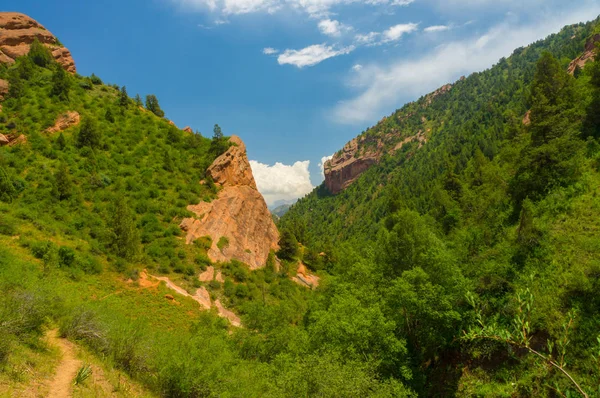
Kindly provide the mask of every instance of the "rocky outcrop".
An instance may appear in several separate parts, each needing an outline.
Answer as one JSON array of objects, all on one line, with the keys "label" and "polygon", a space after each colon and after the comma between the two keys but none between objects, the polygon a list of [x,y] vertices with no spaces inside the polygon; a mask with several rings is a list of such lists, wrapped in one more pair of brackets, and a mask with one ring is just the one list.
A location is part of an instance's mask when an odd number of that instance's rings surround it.
[{"label": "rocky outcrop", "polygon": [[[420,149],[427,141],[427,136],[431,131],[431,126],[425,116],[418,116],[418,112],[429,107],[437,98],[451,91],[454,86],[453,84],[446,84],[419,100],[414,107],[398,111],[392,116],[382,118],[375,127],[369,129],[358,137],[349,142],[329,160],[324,165],[325,186],[332,194],[337,194],[344,190],[360,177],[365,171],[378,162],[386,154],[393,154],[406,144],[412,142],[417,142]],[[416,117],[420,119],[415,123],[409,124],[411,131],[416,124],[422,126],[413,132],[402,131],[406,122]],[[392,117],[396,119],[393,123],[389,123]],[[464,80],[464,75],[460,80]]]},{"label": "rocky outcrop", "polygon": [[252,269],[263,267],[271,250],[276,250],[279,234],[262,195],[258,192],[246,153],[245,145],[239,137],[232,136],[230,140],[233,144],[226,152],[217,158],[207,170],[207,174],[220,188],[216,199],[209,203],[203,202],[188,207],[197,217],[183,219],[180,226],[187,234],[186,240],[188,244],[203,236],[210,236],[213,242],[207,253],[212,261],[227,261],[234,259],[244,262]]},{"label": "rocky outcrop", "polygon": [[571,74],[574,74],[577,67],[583,68],[587,62],[594,60],[595,56],[596,43],[600,42],[600,34],[596,34],[587,40],[584,50],[583,54],[578,57],[571,62],[568,68],[568,72]]},{"label": "rocky outcrop", "polygon": [[53,126],[45,130],[48,133],[54,133],[58,132],[63,131],[73,126],[77,126],[80,122],[80,116],[78,112],[74,111],[69,111],[60,115],[57,119],[54,126]]},{"label": "rocky outcrop", "polygon": [[426,142],[425,134],[420,130],[416,135],[407,137],[398,142],[391,147],[384,142],[384,138],[389,142],[391,137],[385,137],[375,140],[363,136],[354,139],[347,143],[341,151],[337,153],[329,160],[324,164],[325,184],[331,193],[337,194],[345,189],[360,177],[360,175],[373,165],[378,162],[385,153],[394,153],[400,149],[407,143],[415,141],[419,141],[419,148]]},{"label": "rocky outcrop", "polygon": [[14,63],[16,58],[29,54],[31,44],[36,38],[42,43],[49,48],[56,61],[66,70],[71,73],[76,73],[75,63],[69,50],[62,46],[55,36],[35,20],[23,14],[12,12],[0,12],[0,63]]},{"label": "rocky outcrop", "polygon": [[193,131],[191,127],[190,126],[186,126],[183,130],[184,132],[189,133],[193,133]]},{"label": "rocky outcrop", "polygon": [[292,277],[292,281],[293,281],[303,286],[307,287],[311,289],[315,289],[319,284],[320,278],[317,276],[310,273],[307,268],[304,264],[300,262],[298,266],[297,273],[296,277]]}]

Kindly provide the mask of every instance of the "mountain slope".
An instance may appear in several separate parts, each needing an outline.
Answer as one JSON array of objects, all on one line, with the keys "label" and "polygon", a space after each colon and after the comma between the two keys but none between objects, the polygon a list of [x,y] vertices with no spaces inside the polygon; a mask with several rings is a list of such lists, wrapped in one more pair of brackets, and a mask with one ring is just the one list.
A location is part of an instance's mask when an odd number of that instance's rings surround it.
[{"label": "mountain slope", "polygon": [[[314,269],[324,268],[332,275],[316,312],[333,323],[345,314],[376,309],[389,328],[386,334],[404,342],[405,354],[395,354],[393,359],[405,358],[405,363],[392,362],[374,342],[370,349],[378,353],[380,376],[402,379],[422,396],[555,396],[597,396],[600,314],[595,290],[598,286],[598,275],[599,161],[600,62],[588,62],[581,68],[568,68],[582,59],[581,54],[593,47],[600,27],[598,21],[565,27],[560,33],[520,49],[488,70],[462,79],[442,91],[407,105],[357,138],[333,159],[331,179],[294,205],[278,224],[284,234],[291,234],[308,247],[304,252],[305,262]],[[373,160],[368,167],[344,174],[346,164],[350,169],[364,157]],[[424,140],[410,139],[424,133]],[[368,335],[368,328],[356,327]],[[327,187],[333,183],[335,195]]]}]

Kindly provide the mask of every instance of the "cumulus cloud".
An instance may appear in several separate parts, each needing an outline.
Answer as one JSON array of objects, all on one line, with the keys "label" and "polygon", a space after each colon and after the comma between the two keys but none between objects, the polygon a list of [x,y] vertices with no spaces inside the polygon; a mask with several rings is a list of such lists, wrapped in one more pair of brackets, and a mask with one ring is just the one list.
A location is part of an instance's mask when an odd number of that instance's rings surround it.
[{"label": "cumulus cloud", "polygon": [[445,31],[450,29],[450,27],[445,25],[433,25],[435,26],[430,26],[424,29],[424,32],[429,32],[427,33],[434,32],[438,32]]},{"label": "cumulus cloud", "polygon": [[270,47],[267,47],[263,49],[262,53],[266,55],[271,55],[275,54],[279,52],[278,50]]},{"label": "cumulus cloud", "polygon": [[288,201],[302,197],[311,192],[314,188],[310,180],[310,174],[309,169],[310,161],[298,161],[291,165],[286,165],[278,162],[273,165],[268,165],[250,159],[251,168],[259,190],[265,199],[267,205],[271,206],[277,201],[283,200]]},{"label": "cumulus cloud", "polygon": [[325,163],[329,160],[333,158],[333,155],[328,155],[330,156],[324,156],[322,157],[320,162],[318,165],[321,171],[322,176],[324,177],[324,171]]},{"label": "cumulus cloud", "polygon": [[343,24],[336,20],[325,19],[318,22],[318,27],[321,33],[333,37],[340,37],[344,31],[349,31],[353,29],[348,26]]},{"label": "cumulus cloud", "polygon": [[308,66],[313,66],[327,59],[337,56],[347,54],[354,50],[355,46],[350,46],[336,49],[332,46],[329,46],[325,44],[315,44],[299,50],[294,50],[288,49],[278,56],[278,62],[280,65],[289,64],[302,68]]},{"label": "cumulus cloud", "polygon": [[417,30],[418,24],[412,23],[402,24],[395,25],[389,28],[382,33],[384,43],[387,42],[399,40],[403,35],[413,32]]},{"label": "cumulus cloud", "polygon": [[554,16],[543,14],[529,24],[523,26],[505,22],[491,28],[483,35],[442,44],[420,58],[395,60],[388,64],[377,64],[365,65],[362,70],[349,76],[349,85],[359,88],[359,93],[353,98],[342,101],[334,108],[334,119],[339,122],[352,124],[370,122],[374,120],[384,112],[398,107],[401,103],[432,91],[444,84],[455,80],[461,76],[488,68],[502,57],[510,55],[514,49],[528,44],[551,33],[559,30],[565,25],[589,19],[589,15],[598,15],[600,11],[600,4],[584,7]]}]

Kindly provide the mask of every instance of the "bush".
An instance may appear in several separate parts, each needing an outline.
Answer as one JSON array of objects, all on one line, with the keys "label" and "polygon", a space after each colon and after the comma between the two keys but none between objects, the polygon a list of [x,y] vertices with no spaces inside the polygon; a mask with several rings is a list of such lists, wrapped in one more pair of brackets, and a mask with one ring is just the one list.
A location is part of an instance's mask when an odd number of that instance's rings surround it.
[{"label": "bush", "polygon": [[217,246],[221,251],[229,246],[229,240],[226,236],[222,236],[219,240],[217,244]]}]

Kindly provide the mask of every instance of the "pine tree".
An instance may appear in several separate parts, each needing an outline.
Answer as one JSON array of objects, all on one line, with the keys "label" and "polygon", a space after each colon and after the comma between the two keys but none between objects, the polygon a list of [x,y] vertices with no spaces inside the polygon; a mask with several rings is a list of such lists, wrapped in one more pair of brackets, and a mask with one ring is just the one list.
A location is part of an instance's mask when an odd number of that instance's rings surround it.
[{"label": "pine tree", "polygon": [[281,233],[279,242],[278,243],[280,247],[279,251],[277,253],[278,257],[285,260],[292,260],[296,258],[298,254],[298,242],[295,236],[288,230],[284,229]]},{"label": "pine tree", "polygon": [[125,85],[120,89],[119,100],[119,105],[122,107],[126,107],[129,105],[130,101]]},{"label": "pine tree", "polygon": [[127,204],[127,202],[123,196],[119,195],[115,200],[114,205],[114,210],[111,221],[112,240],[111,244],[113,252],[119,257],[127,260],[131,260],[137,255],[139,248],[139,239],[135,223],[135,217]]},{"label": "pine tree", "polygon": [[66,147],[66,140],[63,133],[61,132],[58,137],[56,141],[56,144],[59,149],[62,150]]},{"label": "pine tree", "polygon": [[36,37],[30,47],[30,50],[28,56],[35,64],[41,67],[47,67],[52,63],[53,59],[52,55],[49,49],[45,46],[44,46]]},{"label": "pine tree", "polygon": [[146,98],[146,108],[157,116],[162,117],[164,117],[164,111],[160,108],[158,100],[156,96],[154,95],[148,95]]},{"label": "pine tree", "polygon": [[68,101],[69,97],[70,86],[71,86],[68,74],[61,66],[57,66],[54,73],[52,77],[52,84],[51,95],[58,97],[62,101]]},{"label": "pine tree", "polygon": [[587,67],[585,68],[590,70],[591,80],[590,82],[593,88],[592,95],[592,100],[587,110],[586,118],[584,124],[584,131],[585,135],[593,137],[597,139],[600,138],[600,55],[600,50],[596,50],[596,57],[597,60]]},{"label": "pine tree", "polygon": [[85,117],[82,122],[79,132],[77,136],[77,146],[81,148],[87,146],[92,148],[96,148],[100,146],[100,133],[95,119],[91,117]]},{"label": "pine tree", "polygon": [[531,95],[530,100],[531,104],[530,121],[529,129],[531,133],[533,144],[537,146],[547,143],[551,140],[565,135],[572,131],[576,115],[574,111],[574,101],[575,97],[574,78],[564,71],[558,60],[548,52],[544,52],[537,64],[535,75],[531,87]]},{"label": "pine tree", "polygon": [[73,185],[67,165],[65,163],[61,162],[57,171],[54,176],[55,180],[54,189],[54,196],[61,201],[70,198],[72,194],[72,189]]},{"label": "pine tree", "polygon": [[143,106],[143,103],[141,98],[139,94],[136,94],[135,101],[134,99],[136,106],[141,107]]}]

